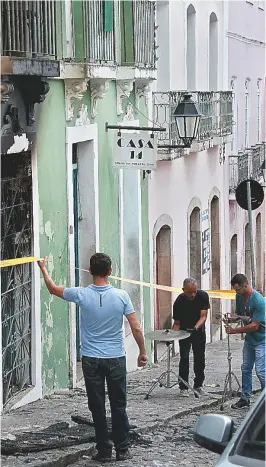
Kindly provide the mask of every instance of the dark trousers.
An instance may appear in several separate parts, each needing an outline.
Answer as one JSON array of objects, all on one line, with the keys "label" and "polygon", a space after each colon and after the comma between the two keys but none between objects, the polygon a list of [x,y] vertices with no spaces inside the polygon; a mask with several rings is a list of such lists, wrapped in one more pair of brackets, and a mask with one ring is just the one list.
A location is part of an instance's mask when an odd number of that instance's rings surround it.
[{"label": "dark trousers", "polygon": [[117,451],[121,451],[126,450],[129,446],[129,424],[126,409],[126,357],[114,358],[104,358],[82,357],[82,366],[85,382],[88,400],[88,407],[91,412],[95,428],[96,444],[97,450],[102,453],[107,453],[111,452],[112,446],[109,441],[108,436],[108,430],[106,418],[105,399],[105,382],[106,380],[111,410],[112,426],[112,435],[115,447]]},{"label": "dark trousers", "polygon": [[[206,336],[205,332],[199,331],[192,333],[190,337],[179,341],[180,351],[179,376],[187,382],[189,377],[189,357],[191,346],[192,346],[193,355],[194,359],[194,372],[195,376],[194,381],[194,388],[202,387],[205,377],[204,373],[205,367],[205,356]],[[183,383],[179,384],[180,389],[187,389]]]}]

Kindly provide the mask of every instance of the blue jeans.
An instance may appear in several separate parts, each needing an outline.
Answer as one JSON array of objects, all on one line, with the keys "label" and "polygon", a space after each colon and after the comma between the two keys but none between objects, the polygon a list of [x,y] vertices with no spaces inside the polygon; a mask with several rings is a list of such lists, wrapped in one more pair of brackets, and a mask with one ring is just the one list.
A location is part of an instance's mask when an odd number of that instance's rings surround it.
[{"label": "blue jeans", "polygon": [[112,358],[95,358],[82,356],[82,366],[88,400],[88,406],[91,412],[95,428],[96,442],[96,447],[99,452],[103,454],[111,453],[112,447],[108,438],[108,431],[105,406],[105,381],[106,381],[111,410],[112,426],[112,436],[116,451],[125,451],[129,446],[129,424],[126,409],[126,357]]},{"label": "blue jeans", "polygon": [[256,346],[252,346],[249,342],[245,340],[243,348],[243,360],[242,369],[242,398],[243,398],[249,401],[252,390],[252,372],[255,362],[255,369],[256,373],[261,385],[261,389],[265,389],[265,343],[260,344]]}]

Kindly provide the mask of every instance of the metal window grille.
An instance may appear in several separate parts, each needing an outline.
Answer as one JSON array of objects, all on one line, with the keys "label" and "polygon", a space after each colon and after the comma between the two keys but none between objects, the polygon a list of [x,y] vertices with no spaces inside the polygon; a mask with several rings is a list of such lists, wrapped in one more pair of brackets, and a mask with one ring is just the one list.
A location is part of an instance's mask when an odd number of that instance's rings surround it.
[{"label": "metal window grille", "polygon": [[[32,280],[32,264],[26,264],[1,269],[2,332],[2,361],[3,403],[6,404],[12,396],[31,384],[31,324],[32,302],[31,286]],[[32,234],[32,184],[30,166],[30,153],[25,154],[2,156],[1,205],[1,259],[7,259],[27,256],[31,256]]]},{"label": "metal window grille", "polygon": [[151,1],[143,0],[133,0],[133,23],[134,39],[135,61],[135,65],[140,66],[155,67],[155,2]]},{"label": "metal window grille", "polygon": [[91,1],[83,0],[83,24],[84,46],[85,56],[86,60],[93,63],[96,62],[115,62],[116,58],[115,51],[115,37],[114,26],[112,31],[104,31],[104,4],[103,0],[89,0]]},{"label": "metal window grille", "polygon": [[30,58],[36,58],[46,56],[53,58],[57,56],[56,31],[56,0],[50,0],[28,1],[20,0],[14,1],[1,1],[2,42],[1,53],[5,56],[14,56]]}]

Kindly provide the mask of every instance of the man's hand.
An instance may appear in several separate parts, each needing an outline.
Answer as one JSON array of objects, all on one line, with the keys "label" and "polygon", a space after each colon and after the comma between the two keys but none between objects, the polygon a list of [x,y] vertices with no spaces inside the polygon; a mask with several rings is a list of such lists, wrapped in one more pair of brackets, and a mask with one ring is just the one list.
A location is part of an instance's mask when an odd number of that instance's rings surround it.
[{"label": "man's hand", "polygon": [[45,270],[46,270],[47,263],[47,259],[48,259],[46,255],[44,258],[39,260],[38,263],[39,266],[42,272]]},{"label": "man's hand", "polygon": [[142,353],[140,353],[138,357],[137,363],[138,365],[138,367],[142,367],[146,366],[148,359],[146,352]]},{"label": "man's hand", "polygon": [[225,326],[225,330],[227,334],[236,334],[235,329],[229,326]]}]

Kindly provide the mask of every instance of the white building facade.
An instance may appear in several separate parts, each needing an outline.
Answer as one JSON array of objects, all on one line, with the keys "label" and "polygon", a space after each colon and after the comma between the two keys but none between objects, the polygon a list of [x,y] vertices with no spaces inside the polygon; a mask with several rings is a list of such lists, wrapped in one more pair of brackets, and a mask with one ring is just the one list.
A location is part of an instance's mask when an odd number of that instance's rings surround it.
[{"label": "white building facade", "polygon": [[[227,35],[228,41],[228,68],[229,84],[234,94],[234,138],[230,150],[229,159],[230,181],[230,198],[229,202],[230,214],[230,254],[231,274],[242,271],[251,281],[251,251],[249,239],[249,229],[247,212],[241,209],[235,201],[235,187],[244,179],[251,178],[263,183],[261,169],[261,165],[265,157],[265,99],[265,2],[229,1],[229,18]],[[254,240],[255,266],[255,285],[257,289],[265,292],[265,202],[252,213],[252,224]]]},{"label": "white building facade", "polygon": [[[206,290],[230,288],[231,267],[230,240],[232,233],[232,221],[230,217],[232,200],[229,201],[229,156],[235,143],[232,140],[236,130],[234,110],[236,105],[230,79],[233,72],[231,64],[238,68],[236,57],[232,57],[233,52],[229,25],[233,23],[231,16],[235,15],[234,23],[238,22],[241,11],[237,15],[232,4],[237,3],[240,7],[247,2],[212,2],[158,1],[157,6],[158,77],[153,94],[153,121],[167,129],[159,135],[158,163],[156,172],[152,172],[149,187],[149,202],[151,246],[151,276],[156,283],[181,287],[185,277],[196,277],[199,287]],[[203,116],[200,125],[198,137],[190,150],[172,149],[168,146],[179,144],[171,116],[184,91],[189,91]],[[171,326],[172,305],[177,295],[161,291],[154,294],[154,328],[162,328]],[[207,342],[220,339],[224,336],[221,320],[222,314],[230,310],[230,302],[213,298],[207,324]],[[257,72],[261,87],[266,80]],[[243,225],[237,221],[238,229],[243,231]],[[243,272],[239,259],[238,272]],[[259,61],[258,54],[252,60]],[[241,219],[245,217],[246,213],[241,213]],[[263,50],[263,46],[255,49]],[[241,35],[241,31],[234,32]],[[245,67],[249,67],[247,60]]]}]

